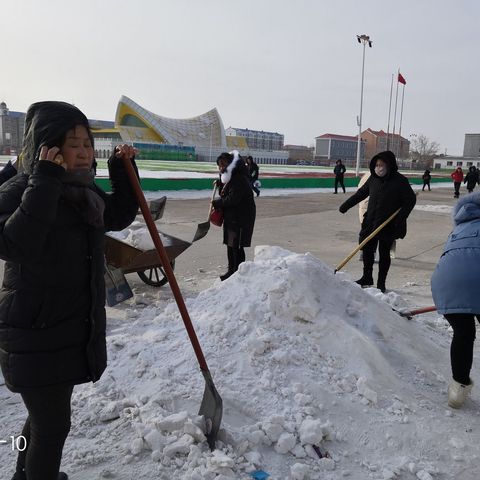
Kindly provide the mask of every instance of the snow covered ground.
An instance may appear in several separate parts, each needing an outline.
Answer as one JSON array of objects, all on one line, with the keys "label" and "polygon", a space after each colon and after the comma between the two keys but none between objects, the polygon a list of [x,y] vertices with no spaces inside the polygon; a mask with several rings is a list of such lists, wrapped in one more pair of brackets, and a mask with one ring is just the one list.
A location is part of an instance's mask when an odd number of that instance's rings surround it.
[{"label": "snow covered ground", "polygon": [[[62,467],[74,480],[93,479],[143,480],[160,479],[198,480],[263,478],[260,471],[268,472],[270,480],[399,479],[478,479],[478,431],[480,407],[475,394],[462,410],[454,411],[446,406],[446,386],[450,375],[449,352],[450,334],[443,319],[434,313],[408,321],[391,309],[406,307],[407,301],[393,292],[384,295],[375,289],[362,290],[343,273],[334,274],[331,268],[309,254],[296,254],[277,247],[262,246],[256,249],[254,261],[242,264],[238,272],[225,282],[218,282],[186,302],[216,386],[225,403],[222,429],[216,451],[210,452],[202,432],[202,420],[196,415],[202,398],[204,382],[175,304],[147,294],[137,294],[131,301],[108,310],[109,367],[99,383],[76,387],[73,402],[72,430],[65,447]],[[0,386],[3,437],[17,434],[25,414],[20,399]],[[15,456],[6,445],[0,451],[1,478],[10,478]]]}]

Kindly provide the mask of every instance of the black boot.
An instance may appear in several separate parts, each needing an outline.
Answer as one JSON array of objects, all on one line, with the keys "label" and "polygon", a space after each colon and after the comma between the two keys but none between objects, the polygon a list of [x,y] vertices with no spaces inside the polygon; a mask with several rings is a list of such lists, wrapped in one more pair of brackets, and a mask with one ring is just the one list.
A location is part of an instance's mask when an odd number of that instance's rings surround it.
[{"label": "black boot", "polygon": [[383,293],[387,292],[386,291],[386,276],[388,275],[381,273],[383,272],[379,272],[378,278],[377,281],[377,288]]},{"label": "black boot", "polygon": [[361,278],[354,282],[358,284],[362,287],[366,287],[373,286],[374,284],[372,273],[372,270],[365,270],[365,268],[363,274]]},{"label": "black boot", "polygon": [[[11,480],[26,480],[26,474],[23,472],[16,472],[12,478]],[[59,472],[58,477],[57,475],[57,480],[68,480],[68,476],[67,474],[63,472]]]},{"label": "black boot", "polygon": [[227,279],[232,275],[233,275],[234,271],[228,270],[227,272],[219,277],[221,281],[223,281]]}]

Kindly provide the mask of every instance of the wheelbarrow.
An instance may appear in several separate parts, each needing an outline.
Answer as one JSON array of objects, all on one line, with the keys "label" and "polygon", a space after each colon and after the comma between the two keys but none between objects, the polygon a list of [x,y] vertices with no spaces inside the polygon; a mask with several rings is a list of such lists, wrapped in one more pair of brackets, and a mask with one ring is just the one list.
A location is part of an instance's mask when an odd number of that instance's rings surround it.
[{"label": "wheelbarrow", "polygon": [[[110,234],[108,232],[105,236],[105,256],[108,267],[121,270],[123,274],[132,273],[137,273],[141,280],[149,286],[158,287],[165,285],[168,281],[159,256],[155,248],[143,250],[132,245]],[[175,259],[193,243],[188,242],[166,234],[162,232],[159,232],[169,258],[172,269],[175,267]],[[166,200],[166,196],[150,203],[150,210],[154,219],[157,220],[162,217]]]}]

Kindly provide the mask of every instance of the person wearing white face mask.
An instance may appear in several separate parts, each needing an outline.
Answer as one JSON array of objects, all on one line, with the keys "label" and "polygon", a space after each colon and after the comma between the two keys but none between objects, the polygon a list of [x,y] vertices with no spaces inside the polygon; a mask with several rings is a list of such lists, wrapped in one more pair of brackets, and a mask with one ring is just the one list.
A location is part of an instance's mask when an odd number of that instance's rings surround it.
[{"label": "person wearing white face mask", "polygon": [[362,222],[361,230],[359,236],[360,243],[397,210],[401,209],[397,216],[363,247],[363,276],[355,282],[364,287],[374,285],[373,276],[374,255],[378,244],[379,256],[379,269],[377,281],[377,288],[384,292],[386,291],[386,279],[391,262],[390,249],[395,239],[405,237],[407,228],[406,223],[407,218],[416,203],[416,197],[406,177],[399,173],[395,155],[390,151],[385,151],[374,156],[370,163],[371,176],[362,187],[339,207],[340,213],[346,213],[349,209],[363,200],[369,198],[368,207]]}]

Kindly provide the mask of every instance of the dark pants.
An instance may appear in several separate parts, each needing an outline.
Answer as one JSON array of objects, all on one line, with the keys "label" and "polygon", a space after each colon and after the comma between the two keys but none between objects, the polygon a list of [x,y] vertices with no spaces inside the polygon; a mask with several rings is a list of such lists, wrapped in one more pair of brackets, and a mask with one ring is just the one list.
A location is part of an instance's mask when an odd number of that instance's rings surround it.
[{"label": "dark pants", "polygon": [[473,359],[473,350],[476,333],[475,320],[475,316],[479,322],[480,318],[478,315],[462,313],[460,314],[446,314],[445,317],[453,329],[453,335],[450,352],[452,372],[453,379],[461,384],[466,385],[470,384],[470,375]]},{"label": "dark pants", "polygon": [[454,193],[455,197],[457,197],[459,196],[459,192],[461,184],[461,182],[454,182]]},{"label": "dark pants", "polygon": [[257,197],[258,195],[259,197],[260,191],[254,184],[256,180],[252,180],[250,181],[252,190],[256,193]]},{"label": "dark pants", "polygon": [[335,179],[335,183],[334,190],[335,188],[335,193],[337,193],[339,183],[343,190],[343,194],[344,193],[346,192],[344,184],[344,177],[342,176],[336,176]]},{"label": "dark pants", "polygon": [[234,230],[227,230],[227,246],[228,268],[228,272],[232,273],[237,271],[240,264],[245,261],[245,254],[244,247],[240,246],[241,234],[241,230],[238,232]]},{"label": "dark pants", "polygon": [[422,190],[423,192],[426,186],[427,186],[429,191],[431,191],[430,185],[430,181],[424,181],[423,184]]},{"label": "dark pants", "polygon": [[27,448],[23,452],[19,452],[17,462],[17,472],[25,472],[27,480],[57,480],[62,456],[63,447],[71,427],[71,398],[74,386],[55,386],[51,387],[34,388],[31,392],[20,394],[29,413],[21,434],[27,439]]},{"label": "dark pants", "polygon": [[228,271],[232,273],[237,271],[240,264],[245,261],[245,252],[243,247],[239,247],[235,248],[233,247],[227,246],[228,266]]},{"label": "dark pants", "polygon": [[364,274],[372,275],[375,256],[375,252],[378,245],[379,257],[379,263],[378,282],[376,282],[384,285],[391,263],[390,251],[395,238],[388,236],[383,237],[375,237],[366,244],[363,248],[363,256]]}]

